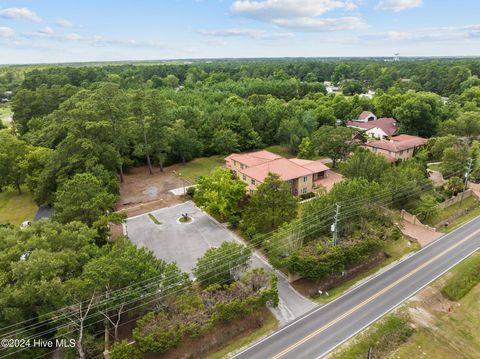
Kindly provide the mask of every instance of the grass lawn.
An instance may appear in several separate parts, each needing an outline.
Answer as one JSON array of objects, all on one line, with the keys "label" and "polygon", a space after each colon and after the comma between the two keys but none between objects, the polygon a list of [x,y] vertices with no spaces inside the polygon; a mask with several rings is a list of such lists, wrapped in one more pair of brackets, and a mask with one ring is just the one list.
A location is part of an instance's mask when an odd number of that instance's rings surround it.
[{"label": "grass lawn", "polygon": [[7,116],[8,118],[11,114],[11,109],[10,105],[2,106],[0,106],[0,121],[4,122],[2,123],[8,126],[9,122],[7,122]]},{"label": "grass lawn", "polygon": [[189,162],[184,165],[180,165],[178,168],[177,174],[181,177],[185,179],[191,184],[195,184],[199,177],[210,174],[213,169],[219,166],[224,165],[224,156],[215,155],[215,156],[198,158],[193,160]]},{"label": "grass lawn", "polygon": [[437,163],[429,165],[428,164],[428,169],[435,171],[442,172],[442,165],[440,164],[436,164]]},{"label": "grass lawn", "polygon": [[21,195],[18,195],[17,190],[9,189],[4,192],[0,193],[0,224],[10,223],[15,225],[19,225],[24,221],[33,219],[38,208],[34,202],[31,195],[25,187],[21,189],[25,192]]},{"label": "grass lawn", "polygon": [[267,317],[261,328],[248,332],[236,339],[231,343],[219,351],[210,354],[205,357],[208,359],[217,359],[226,358],[228,354],[239,350],[244,347],[269,334],[273,332],[278,326],[278,321],[268,309],[264,312],[267,312]]},{"label": "grass lawn", "polygon": [[[448,359],[455,358],[461,359],[480,358],[480,332],[477,327],[480,322],[480,284],[476,285],[470,292],[457,302],[452,302],[451,312],[441,311],[430,304],[439,302],[434,292],[444,285],[446,277],[459,274],[463,267],[470,261],[480,259],[480,253],[477,253],[454,268],[447,274],[425,289],[429,294],[426,302],[411,302],[400,307],[393,316],[386,317],[338,348],[331,356],[332,358],[347,359],[361,359],[366,358],[369,347],[373,345],[372,358],[400,359],[423,358]],[[394,326],[388,324],[389,318],[398,316],[411,323],[407,310],[411,307],[421,309],[429,320],[429,325],[419,327],[417,323],[413,334],[406,335],[403,340],[395,340],[398,329],[403,332],[406,327],[398,324]],[[387,330],[393,328],[394,332]]]},{"label": "grass lawn", "polygon": [[[345,346],[341,346],[339,350],[334,351],[333,357],[337,359],[361,359],[366,358],[370,347],[372,349],[372,358],[385,358],[390,352],[394,350],[400,345],[406,342],[413,332],[407,320],[393,315],[389,315],[359,335],[356,339]],[[418,358],[416,355],[411,358]]]},{"label": "grass lawn", "polygon": [[419,244],[415,242],[413,243],[404,238],[402,238],[396,241],[393,240],[385,241],[384,252],[390,256],[389,258],[379,264],[375,267],[344,283],[328,291],[329,295],[328,297],[323,296],[313,299],[316,303],[323,304],[327,303],[340,296],[356,284],[368,277],[374,274],[382,268],[401,258],[405,255],[418,250],[421,248]]},{"label": "grass lawn", "polygon": [[468,208],[475,205],[476,199],[473,195],[469,197],[464,199],[461,208],[459,202],[451,206],[441,210],[439,212],[437,215],[423,222],[426,224],[431,225],[435,225],[440,222],[447,219],[455,214],[456,212],[462,208]]},{"label": "grass lawn", "polygon": [[[434,317],[434,322],[432,328],[421,328],[412,336],[408,342],[400,347],[390,358],[405,359],[419,357],[419,351],[422,358],[448,359],[453,358],[480,358],[480,330],[478,330],[478,323],[480,323],[480,285],[476,285],[470,292],[452,306],[452,313],[447,313],[435,311],[431,311]],[[461,264],[453,269],[454,274],[461,265]],[[479,257],[480,253],[473,255]]]},{"label": "grass lawn", "polygon": [[480,216],[480,207],[477,207],[467,213],[454,221],[450,222],[450,224],[446,227],[440,228],[440,231],[444,233],[448,233],[456,229],[465,223],[473,219],[478,216]]},{"label": "grass lawn", "polygon": [[297,156],[293,153],[291,151],[287,146],[275,145],[265,148],[265,150],[266,150],[283,157],[288,158],[293,158]]}]

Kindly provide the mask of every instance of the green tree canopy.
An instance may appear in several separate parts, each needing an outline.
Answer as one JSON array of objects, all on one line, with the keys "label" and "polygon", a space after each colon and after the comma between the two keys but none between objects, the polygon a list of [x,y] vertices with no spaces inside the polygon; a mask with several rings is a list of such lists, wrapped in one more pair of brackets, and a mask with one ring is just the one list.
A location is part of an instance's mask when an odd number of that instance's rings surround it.
[{"label": "green tree canopy", "polygon": [[379,181],[385,173],[391,166],[385,159],[384,157],[376,154],[368,150],[359,149],[347,160],[343,169],[344,175],[351,178],[363,178],[372,181]]},{"label": "green tree canopy", "polygon": [[244,245],[233,242],[223,242],[221,246],[217,248],[211,248],[206,251],[204,255],[197,260],[196,266],[193,270],[196,279],[204,288],[214,284],[223,285],[228,284],[240,278],[241,274],[249,267],[252,254],[251,250]]},{"label": "green tree canopy", "polygon": [[25,158],[29,150],[27,144],[13,135],[6,129],[4,130],[0,130],[0,188],[11,185],[16,188],[19,194],[22,194],[21,185],[25,182],[26,172],[22,164],[22,162]]},{"label": "green tree canopy", "polygon": [[416,215],[422,220],[427,221],[432,218],[436,216],[440,210],[437,202],[434,196],[429,194],[425,194],[421,196],[420,201],[416,209]]},{"label": "green tree canopy", "polygon": [[269,174],[253,193],[244,213],[244,221],[250,226],[254,227],[257,232],[266,233],[275,229],[284,223],[293,220],[297,214],[297,199],[293,196],[287,183],[281,180],[277,174]]},{"label": "green tree canopy", "polygon": [[206,211],[215,216],[219,216],[223,219],[227,219],[231,216],[239,212],[239,206],[245,194],[246,183],[235,178],[234,174],[230,170],[226,170],[219,167],[214,170],[212,174],[207,176],[202,176],[199,180],[195,191],[194,198],[197,204],[204,207]]},{"label": "green tree canopy", "polygon": [[332,159],[332,166],[335,168],[338,162],[346,159],[351,152],[355,149],[356,145],[352,138],[353,132],[352,128],[343,127],[321,126],[313,135],[313,144],[320,155],[326,156]]},{"label": "green tree canopy", "polygon": [[71,179],[66,181],[56,193],[55,210],[54,218],[60,222],[65,223],[76,220],[81,221],[87,225],[91,225],[100,217],[115,206],[116,197],[105,189],[101,181],[93,175],[88,173],[81,173],[76,175]]}]

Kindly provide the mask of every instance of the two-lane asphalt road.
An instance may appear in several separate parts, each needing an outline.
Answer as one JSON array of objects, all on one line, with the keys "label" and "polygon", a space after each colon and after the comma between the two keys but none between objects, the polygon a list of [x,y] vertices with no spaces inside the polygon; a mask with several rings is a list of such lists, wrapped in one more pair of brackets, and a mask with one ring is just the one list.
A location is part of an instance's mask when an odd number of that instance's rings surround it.
[{"label": "two-lane asphalt road", "polygon": [[480,217],[461,227],[455,231],[442,237],[408,258],[369,280],[326,305],[315,309],[269,336],[234,356],[236,359],[245,358],[251,359],[282,358],[310,359],[323,357],[339,345],[389,312],[464,259],[480,248]]}]

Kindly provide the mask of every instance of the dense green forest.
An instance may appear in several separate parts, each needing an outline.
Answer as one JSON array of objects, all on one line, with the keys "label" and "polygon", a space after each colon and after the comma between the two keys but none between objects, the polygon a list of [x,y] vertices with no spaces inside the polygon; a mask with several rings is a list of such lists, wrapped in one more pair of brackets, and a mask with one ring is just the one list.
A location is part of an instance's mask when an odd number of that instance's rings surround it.
[{"label": "dense green forest", "polygon": [[[54,194],[69,184],[77,173],[89,173],[97,178],[108,192],[114,194],[118,191],[117,174],[121,180],[124,169],[141,163],[152,167],[190,160],[195,157],[249,150],[275,144],[287,144],[295,154],[302,140],[324,125],[334,125],[335,121],[356,118],[362,110],[372,110],[380,117],[394,116],[400,123],[400,132],[430,137],[440,131],[445,121],[458,119],[463,112],[475,111],[478,99],[478,84],[479,62],[474,60],[432,60],[392,62],[359,60],[347,62],[302,60],[265,60],[240,62],[217,61],[210,63],[146,65],[119,65],[76,67],[49,67],[26,72],[22,84],[13,97],[14,127],[17,137],[8,139],[17,146],[15,163],[25,163],[16,171],[0,178],[0,185],[28,183],[37,203],[54,203]],[[359,82],[358,92],[374,89],[378,93],[372,100],[358,96],[326,95],[323,80],[331,80],[350,92],[351,82]],[[446,105],[440,95],[451,97]]]},{"label": "dense green forest", "polygon": [[[147,165],[146,172],[162,171],[164,166],[190,161],[194,158],[257,149],[279,144],[304,158],[319,154],[341,161],[346,180],[299,212],[297,202],[274,175],[247,200],[243,188],[230,174],[220,170],[201,180],[193,199],[217,216],[239,227],[253,245],[262,245],[274,265],[294,271],[314,280],[359,262],[380,249],[382,239],[400,235],[390,219],[372,205],[378,193],[385,194],[385,206],[395,210],[409,204],[407,193],[423,197],[414,207],[425,219],[432,215],[432,197],[434,204],[459,191],[458,179],[468,158],[478,156],[480,128],[480,60],[471,59],[412,59],[395,62],[382,59],[329,60],[321,59],[216,60],[184,63],[0,67],[0,94],[13,90],[10,103],[13,111],[13,123],[0,131],[0,191],[11,186],[19,192],[27,186],[38,205],[49,204],[55,208],[53,221],[41,221],[24,230],[7,225],[0,229],[0,319],[0,327],[21,331],[22,335],[34,335],[47,328],[55,336],[59,318],[48,314],[71,305],[62,315],[83,316],[82,308],[71,303],[91,303],[95,316],[76,350],[100,352],[94,343],[113,322],[123,320],[118,310],[126,300],[140,301],[139,292],[165,297],[173,290],[187,290],[176,302],[158,301],[156,314],[147,314],[141,321],[135,337],[161,352],[184,337],[203,334],[203,330],[184,321],[184,317],[194,312],[209,329],[220,320],[234,320],[264,306],[277,303],[275,280],[264,273],[250,272],[240,279],[226,275],[211,283],[192,283],[184,272],[123,240],[110,244],[108,223],[121,223],[125,215],[113,213],[124,173],[134,166]],[[400,132],[429,138],[427,149],[417,154],[414,160],[394,166],[375,155],[356,150],[344,121],[357,118],[363,110],[373,111],[378,117],[396,117]],[[330,235],[325,221],[313,233],[308,212],[330,216],[338,202],[352,202],[356,206],[340,218],[340,237],[352,239],[344,246],[325,246]],[[426,160],[442,160],[445,178],[458,177],[443,190],[434,190],[427,179]],[[150,286],[137,286],[127,293],[116,292],[134,282],[166,278]],[[341,94],[327,94],[324,80],[340,86]],[[199,277],[219,268],[201,268],[205,261],[200,258],[196,270]],[[226,203],[210,203],[214,186]],[[204,255],[212,258],[232,249],[221,247]],[[242,253],[233,264],[247,262],[249,254]],[[372,99],[359,95],[370,90],[376,91]],[[242,301],[233,300],[238,290],[245,294]],[[480,179],[479,165],[475,163],[473,175]],[[302,240],[297,244],[291,234],[293,229]],[[279,196],[269,207],[264,199]],[[161,336],[167,326],[169,337]],[[151,329],[153,321],[160,330]]]}]

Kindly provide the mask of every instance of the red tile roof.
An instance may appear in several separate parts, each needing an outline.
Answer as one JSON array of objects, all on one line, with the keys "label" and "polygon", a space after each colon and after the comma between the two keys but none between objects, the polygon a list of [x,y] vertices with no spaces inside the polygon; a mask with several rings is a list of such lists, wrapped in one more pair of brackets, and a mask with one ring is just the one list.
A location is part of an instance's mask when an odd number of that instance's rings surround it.
[{"label": "red tile roof", "polygon": [[397,131],[396,120],[393,118],[382,118],[372,121],[367,122],[353,121],[347,121],[347,126],[351,127],[355,127],[367,130],[374,128],[379,128],[388,136],[392,136]]},{"label": "red tile roof", "polygon": [[426,140],[420,137],[406,134],[402,134],[391,138],[392,141],[396,141],[397,142],[411,140],[416,139],[421,139],[426,141]]},{"label": "red tile roof", "polygon": [[363,120],[366,119],[371,116],[374,115],[372,112],[368,111],[364,111],[359,115],[359,119]]},{"label": "red tile roof", "polygon": [[240,171],[242,173],[262,183],[266,177],[271,173],[278,174],[283,181],[286,181],[304,176],[312,175],[313,171],[301,166],[296,164],[288,159],[283,158],[275,160],[266,163],[244,169]]},{"label": "red tile roof", "polygon": [[314,172],[315,173],[323,172],[328,170],[331,169],[320,161],[322,160],[314,161],[306,160],[302,159],[298,159],[294,158],[296,159],[290,159],[290,161],[295,163],[308,169]]},{"label": "red tile roof", "polygon": [[391,141],[380,141],[382,140],[375,141],[371,141],[364,144],[367,146],[381,149],[394,152],[399,152],[405,150],[422,146],[426,144],[427,140],[423,138],[415,136],[407,135],[402,135],[398,136],[391,137]]},{"label": "red tile roof", "polygon": [[281,156],[277,155],[265,150],[253,152],[250,153],[238,154],[235,153],[230,155],[225,158],[225,161],[230,162],[233,160],[245,165],[249,167],[254,166],[274,160],[282,158]]},{"label": "red tile roof", "polygon": [[264,150],[255,152],[243,154],[232,154],[225,158],[226,162],[236,161],[248,167],[237,171],[262,183],[269,173],[278,174],[283,181],[286,181],[315,173],[322,172],[329,170],[330,168],[319,161],[315,161],[300,159],[287,159]]}]

